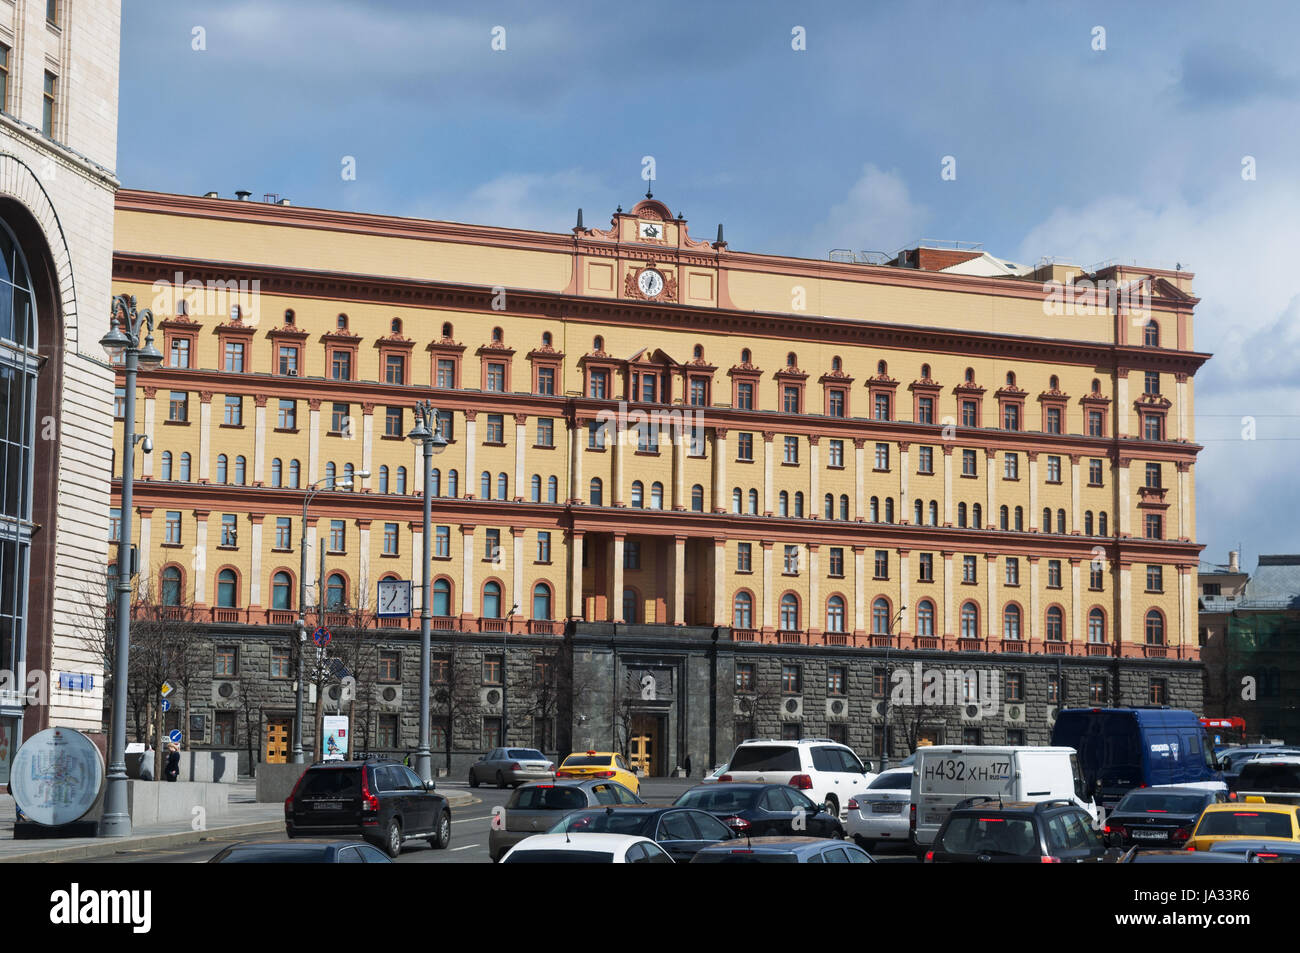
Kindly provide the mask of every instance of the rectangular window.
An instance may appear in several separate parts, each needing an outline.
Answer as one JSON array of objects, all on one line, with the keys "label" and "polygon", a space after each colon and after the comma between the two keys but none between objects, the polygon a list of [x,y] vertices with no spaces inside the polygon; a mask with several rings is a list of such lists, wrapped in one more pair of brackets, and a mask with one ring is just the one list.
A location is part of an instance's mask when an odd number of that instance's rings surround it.
[{"label": "rectangular window", "polygon": [[346,520],[331,520],[329,532],[329,551],[333,553],[341,553],[345,552],[346,546]]},{"label": "rectangular window", "polygon": [[737,409],[753,410],[754,405],[754,387],[752,383],[748,382],[742,382],[737,384]]},{"label": "rectangular window", "polygon": [[925,582],[934,582],[933,559],[933,553],[919,553],[918,570],[918,581]]},{"label": "rectangular window", "polygon": [[482,665],[482,685],[487,686],[498,686],[502,684],[502,658],[498,656],[485,656]]},{"label": "rectangular window", "polygon": [[233,514],[223,514],[221,518],[221,546],[226,547],[233,547],[237,545],[237,516]]},{"label": "rectangular window", "polygon": [[551,535],[550,531],[539,531],[537,538],[537,554],[536,561],[542,563],[549,563],[551,560]]},{"label": "rectangular window", "polygon": [[242,426],[243,422],[242,417],[242,397],[238,395],[225,395],[223,424],[230,426]]},{"label": "rectangular window", "polygon": [[1024,676],[1020,673],[1006,673],[1004,677],[1004,701],[1019,703],[1024,701]]},{"label": "rectangular window", "polygon": [[489,414],[487,417],[487,424],[485,434],[485,442],[489,444],[504,444],[504,415],[498,414]]},{"label": "rectangular window", "polygon": [[844,549],[841,547],[831,547],[829,550],[829,576],[841,579],[844,575]]},{"label": "rectangular window", "polygon": [[1144,515],[1144,534],[1145,538],[1158,540],[1163,538],[1163,520],[1161,514],[1149,514]]},{"label": "rectangular window", "polygon": [[1160,375],[1158,372],[1148,371],[1144,373],[1144,395],[1160,395]]},{"label": "rectangular window", "polygon": [[798,465],[799,459],[799,438],[792,436],[787,436],[783,438],[784,455],[783,459],[785,463]]},{"label": "rectangular window", "polygon": [[1008,729],[1006,736],[1008,746],[1023,746],[1025,743],[1025,733],[1023,729]]},{"label": "rectangular window", "polygon": [[786,545],[784,548],[783,571],[785,575],[796,575],[799,571],[799,545]]},{"label": "rectangular window", "polygon": [[918,474],[934,474],[933,455],[933,447],[927,446],[921,446],[918,450]]},{"label": "rectangular window", "polygon": [[889,454],[890,448],[888,443],[875,443],[875,469],[879,471],[885,471],[889,470]]},{"label": "rectangular window", "polygon": [[1061,412],[1060,408],[1049,407],[1046,413],[1046,424],[1047,428],[1046,432],[1050,434],[1061,434],[1062,430],[1062,425]]},{"label": "rectangular window", "polygon": [[436,387],[441,388],[451,389],[455,387],[455,382],[456,360],[441,358],[437,360],[436,371]]},{"label": "rectangular window", "polygon": [[827,677],[827,694],[831,696],[844,696],[847,692],[847,669],[843,666],[829,666]]},{"label": "rectangular window", "polygon": [[641,561],[640,557],[641,551],[639,542],[631,541],[626,541],[624,545],[624,570],[639,571],[641,568]]},{"label": "rectangular window", "polygon": [[276,517],[276,531],[274,549],[281,550],[288,550],[292,549],[292,518],[288,517]]},{"label": "rectangular window", "polygon": [[298,376],[299,348],[295,346],[279,346],[278,351],[278,373],[283,376]]},{"label": "rectangular window", "polygon": [[236,743],[236,712],[229,712],[217,711],[214,717],[214,726],[213,743],[215,747],[233,748]]},{"label": "rectangular window", "polygon": [[490,528],[485,531],[485,544],[484,559],[488,561],[496,561],[500,556],[501,549],[500,544],[500,529]]},{"label": "rectangular window", "polygon": [[547,417],[537,418],[537,445],[541,447],[552,447],[555,445],[554,440],[554,419]]},{"label": "rectangular window", "polygon": [[829,416],[841,418],[845,416],[845,392],[841,389],[831,389],[828,393],[828,406]]},{"label": "rectangular window", "polygon": [[659,425],[655,423],[643,423],[637,425],[637,448],[639,452],[657,453],[659,448]]},{"label": "rectangular window", "polygon": [[1102,411],[1098,410],[1088,410],[1088,436],[1093,437],[1100,437],[1104,436],[1104,415]]},{"label": "rectangular window", "polygon": [[1018,479],[1018,453],[1006,453],[1004,459],[1004,479],[1013,480]]},{"label": "rectangular window", "polygon": [[171,340],[169,366],[173,368],[188,369],[190,365],[190,339],[177,337]]},{"label": "rectangular window", "polygon": [[1089,680],[1089,703],[1093,705],[1102,705],[1106,703],[1106,679],[1103,677],[1096,677]]},{"label": "rectangular window", "polygon": [[1162,480],[1161,465],[1158,463],[1147,463],[1145,466],[1145,485],[1149,488],[1162,488]]},{"label": "rectangular window", "polygon": [[593,369],[589,375],[589,397],[599,399],[605,399],[608,392],[608,371],[603,369]]},{"label": "rectangular window", "polygon": [[1103,485],[1103,460],[1090,457],[1089,464],[1089,486],[1099,487]]},{"label": "rectangular window", "polygon": [[931,425],[934,421],[934,399],[931,397],[922,397],[917,400],[918,410],[918,422]]},{"label": "rectangular window", "polygon": [[171,391],[169,398],[169,415],[168,419],[175,422],[188,422],[188,392],[181,392]]},{"label": "rectangular window", "polygon": [[873,669],[872,678],[872,693],[873,697],[883,697],[888,694],[889,684],[889,674],[887,669],[878,667]]},{"label": "rectangular window", "polygon": [[753,433],[738,433],[737,440],[737,460],[753,462]]},{"label": "rectangular window", "polygon": [[962,569],[963,577],[962,582],[973,584],[977,582],[977,564],[976,557],[972,555],[963,556]]},{"label": "rectangular window", "polygon": [[592,420],[588,422],[588,448],[597,449],[605,449],[606,424],[602,421]]},{"label": "rectangular window", "polygon": [[120,508],[110,508],[110,542],[121,542],[121,535],[122,521]]},{"label": "rectangular window", "polygon": [[1163,439],[1163,416],[1155,414],[1144,414],[1142,417],[1143,439],[1150,441],[1159,441]]},{"label": "rectangular window", "polygon": [[9,69],[9,61],[10,47],[0,43],[0,111],[10,112],[8,101]]},{"label": "rectangular window", "polygon": [[755,691],[755,667],[753,663],[737,663],[735,669],[735,691],[741,693],[751,693]]},{"label": "rectangular window", "polygon": [[124,419],[126,398],[126,392],[124,387],[116,387],[114,394],[114,415],[115,419]]},{"label": "rectangular window", "polygon": [[278,404],[277,423],[277,429],[284,430],[292,430],[296,429],[296,401],[291,399],[280,399]]},{"label": "rectangular window", "polygon": [[978,418],[977,402],[973,400],[962,400],[960,409],[961,413],[961,426],[966,427],[976,427]]},{"label": "rectangular window", "polygon": [[782,665],[782,692],[785,694],[799,694],[801,691],[801,667],[798,665]]},{"label": "rectangular window", "polygon": [[737,543],[737,563],[736,568],[737,572],[747,573],[752,572],[752,544],[747,542]]},{"label": "rectangular window", "polygon": [[404,434],[403,407],[387,406],[385,409],[385,436],[401,438]]},{"label": "rectangular window", "polygon": [[1047,482],[1052,483],[1060,483],[1062,480],[1061,457],[1057,455],[1049,455],[1047,458]]},{"label": "rectangular window", "polygon": [[1163,592],[1163,567],[1159,565],[1148,565],[1146,568],[1146,592]]},{"label": "rectangular window", "polygon": [[224,347],[224,371],[231,373],[242,373],[244,369],[244,343],[234,341],[226,341]]},{"label": "rectangular window", "polygon": [[1149,695],[1148,702],[1152,705],[1166,705],[1168,700],[1167,680],[1162,678],[1152,678],[1149,683]]},{"label": "rectangular window", "polygon": [[1104,587],[1104,569],[1094,566],[1090,566],[1089,575],[1089,587],[1090,591],[1101,591]]},{"label": "rectangular window", "polygon": [[238,668],[238,652],[236,646],[216,646],[214,655],[213,678],[228,678],[237,676]]},{"label": "rectangular window", "polygon": [[1048,576],[1047,587],[1053,589],[1058,589],[1062,588],[1062,561],[1057,559],[1048,560]]},{"label": "rectangular window", "polygon": [[1020,406],[1017,404],[1007,404],[1003,406],[1002,425],[1002,429],[1010,431],[1020,431]]},{"label": "rectangular window", "polygon": [[450,526],[436,526],[433,552],[433,556],[439,558],[450,558]]},{"label": "rectangular window", "polygon": [[47,71],[44,74],[42,130],[46,137],[53,139],[56,119],[57,76]]},{"label": "rectangular window", "polygon": [[486,382],[486,390],[490,392],[504,392],[505,388],[505,364],[498,362],[489,362],[487,365]]},{"label": "rectangular window", "polygon": [[400,663],[401,653],[397,651],[380,651],[379,654],[377,675],[380,682],[400,682]]},{"label": "rectangular window", "polygon": [[445,440],[449,443],[453,441],[454,437],[454,420],[453,411],[447,410],[440,410],[436,412],[436,425],[437,433]]},{"label": "rectangular window", "polygon": [[840,439],[831,439],[828,445],[828,466],[835,468],[839,468],[844,466],[844,442]]},{"label": "rectangular window", "polygon": [[[642,402],[653,403],[657,401],[658,381],[658,376],[653,374],[645,373],[639,376],[640,382],[640,398]],[[634,393],[636,389],[634,382]]]},{"label": "rectangular window", "polygon": [[692,378],[690,385],[690,404],[694,406],[706,406],[708,403],[708,381],[701,378]]},{"label": "rectangular window", "polygon": [[974,477],[977,476],[977,462],[976,451],[967,449],[962,451],[962,476]]},{"label": "rectangular window", "polygon": [[383,555],[394,556],[399,554],[398,546],[399,534],[399,523],[385,523],[383,535]]},{"label": "rectangular window", "polygon": [[165,523],[165,543],[168,545],[181,545],[181,513],[178,511],[167,511]]},{"label": "rectangular window", "polygon": [[876,550],[874,553],[874,570],[873,579],[882,580],[888,579],[889,573],[889,555],[887,550]]},{"label": "rectangular window", "polygon": [[59,0],[46,0],[46,12],[47,22],[51,25],[59,25]]},{"label": "rectangular window", "polygon": [[873,418],[876,420],[885,421],[890,420],[890,395],[881,393],[875,395],[873,399]]},{"label": "rectangular window", "polygon": [[1047,703],[1051,705],[1056,705],[1060,704],[1062,696],[1061,687],[1063,677],[1053,673],[1048,675],[1047,686]]},{"label": "rectangular window", "polygon": [[405,384],[405,356],[398,354],[387,354],[385,358],[385,383],[400,385]]},{"label": "rectangular window", "polygon": [[551,367],[540,367],[537,371],[537,393],[540,395],[553,396],[555,393],[555,368]]},{"label": "rectangular window", "polygon": [[382,749],[396,749],[399,745],[400,715],[379,715],[377,729],[377,746]]},{"label": "rectangular window", "polygon": [[800,413],[800,389],[796,386],[787,385],[782,387],[782,408],[784,413],[789,414],[796,414]]},{"label": "rectangular window", "polygon": [[330,434],[343,435],[350,435],[351,431],[350,424],[350,405],[346,403],[340,403],[334,402],[332,406],[330,429]]},{"label": "rectangular window", "polygon": [[1007,585],[1015,586],[1019,584],[1019,560],[1015,557],[1007,557],[1005,569],[1005,581]]},{"label": "rectangular window", "polygon": [[331,379],[341,381],[348,381],[352,379],[351,364],[351,352],[344,350],[334,350],[331,355]]}]

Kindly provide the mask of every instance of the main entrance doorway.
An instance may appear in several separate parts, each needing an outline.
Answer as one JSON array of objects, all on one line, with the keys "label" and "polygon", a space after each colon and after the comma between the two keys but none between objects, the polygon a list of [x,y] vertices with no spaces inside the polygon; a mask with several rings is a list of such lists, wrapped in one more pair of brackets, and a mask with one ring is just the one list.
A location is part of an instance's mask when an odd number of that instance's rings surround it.
[{"label": "main entrance doorway", "polygon": [[288,763],[292,719],[286,718],[272,718],[267,721],[265,756],[266,763],[275,764]]},{"label": "main entrance doorway", "polygon": [[666,772],[663,762],[662,725],[663,716],[649,714],[635,714],[632,720],[629,744],[629,761],[632,767],[644,776],[664,776]]}]

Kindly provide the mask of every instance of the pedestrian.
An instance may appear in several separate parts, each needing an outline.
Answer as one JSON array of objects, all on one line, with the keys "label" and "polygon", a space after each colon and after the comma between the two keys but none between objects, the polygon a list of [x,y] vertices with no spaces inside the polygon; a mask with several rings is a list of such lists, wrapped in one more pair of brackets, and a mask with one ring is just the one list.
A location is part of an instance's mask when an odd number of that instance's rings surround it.
[{"label": "pedestrian", "polygon": [[180,766],[180,754],[178,746],[174,743],[169,743],[164,770],[164,775],[167,781],[172,782],[178,781]]}]

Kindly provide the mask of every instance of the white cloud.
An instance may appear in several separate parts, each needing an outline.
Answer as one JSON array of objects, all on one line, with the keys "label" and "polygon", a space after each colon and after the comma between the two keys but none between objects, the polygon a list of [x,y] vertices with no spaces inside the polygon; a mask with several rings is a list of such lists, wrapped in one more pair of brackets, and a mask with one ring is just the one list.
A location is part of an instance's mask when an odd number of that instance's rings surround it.
[{"label": "white cloud", "polygon": [[831,207],[825,219],[815,227],[801,243],[799,253],[811,258],[824,258],[832,248],[847,248],[856,251],[882,251],[892,253],[901,248],[905,242],[917,238],[931,217],[928,210],[912,200],[906,183],[897,172],[883,170],[869,163],[864,165],[858,178],[849,189],[845,198]]}]

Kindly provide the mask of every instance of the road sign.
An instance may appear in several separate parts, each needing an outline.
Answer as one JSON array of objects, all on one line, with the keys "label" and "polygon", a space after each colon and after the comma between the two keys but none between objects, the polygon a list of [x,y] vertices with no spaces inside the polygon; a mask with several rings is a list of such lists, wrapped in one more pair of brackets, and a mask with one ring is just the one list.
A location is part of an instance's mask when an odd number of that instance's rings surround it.
[{"label": "road sign", "polygon": [[163,712],[169,712],[172,706],[171,702],[167,699],[163,699],[161,703],[161,708]]},{"label": "road sign", "polygon": [[313,642],[318,646],[323,646],[329,643],[332,637],[328,629],[322,626],[317,628],[313,634]]},{"label": "road sign", "polygon": [[173,692],[174,688],[169,682],[164,682],[160,689],[161,696],[165,698]]},{"label": "road sign", "polygon": [[169,740],[174,743],[178,744],[182,741],[183,735],[180,729],[173,729],[168,735]]}]

